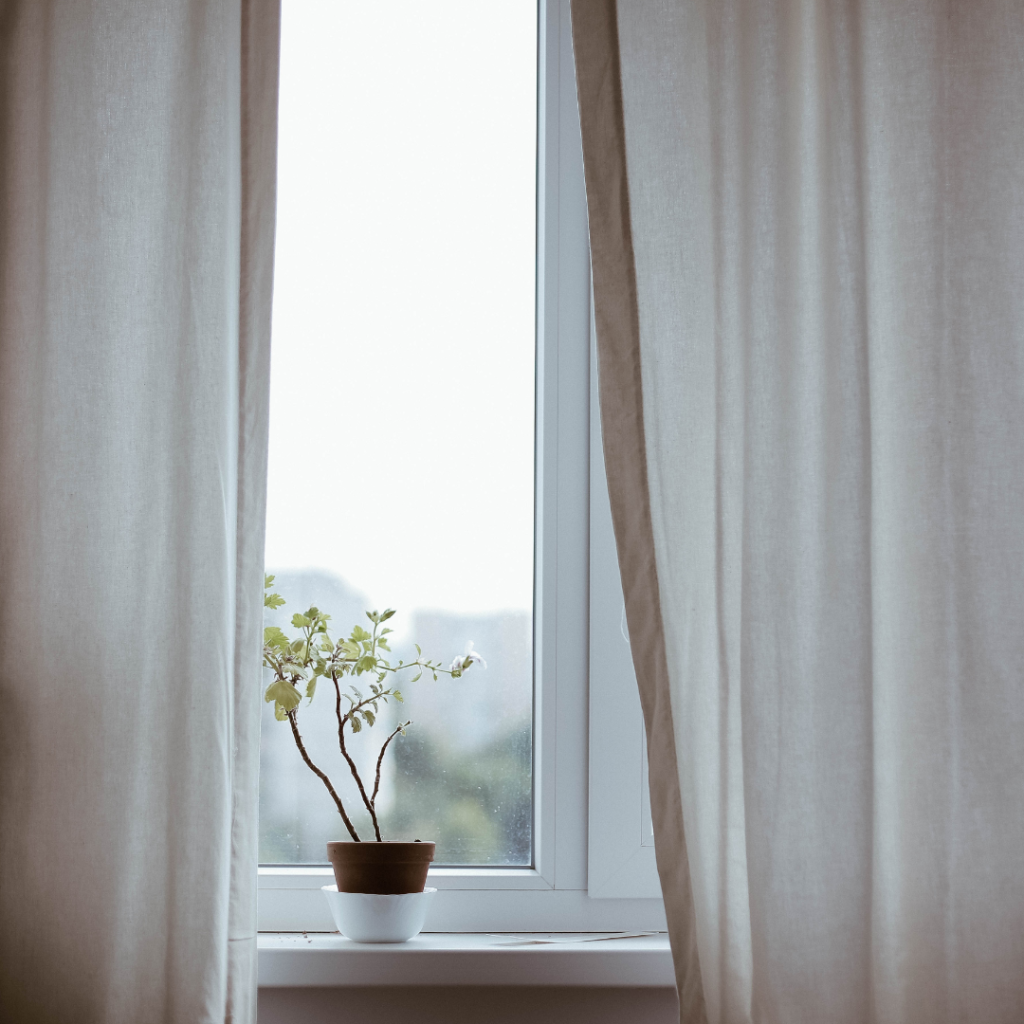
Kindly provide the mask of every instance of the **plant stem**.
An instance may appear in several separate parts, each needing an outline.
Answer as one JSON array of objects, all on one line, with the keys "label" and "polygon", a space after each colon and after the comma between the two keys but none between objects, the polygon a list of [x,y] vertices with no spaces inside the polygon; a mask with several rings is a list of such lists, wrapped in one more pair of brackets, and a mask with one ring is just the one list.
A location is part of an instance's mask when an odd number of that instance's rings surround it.
[{"label": "plant stem", "polygon": [[339,724],[338,730],[339,748],[349,767],[363,801],[370,815],[375,835],[376,841],[380,842],[382,839],[373,803],[367,796],[364,786],[355,763],[347,751],[344,734],[344,726],[350,715],[342,716],[341,711],[341,691],[336,675],[332,672],[332,677],[336,691],[336,714]]},{"label": "plant stem", "polygon": [[453,676],[451,670],[443,668],[439,663],[435,666],[430,662],[417,659],[416,661],[394,666],[383,664],[378,667],[378,671],[390,672],[397,674],[398,672],[418,667],[423,671],[448,675]]},{"label": "plant stem", "polygon": [[321,779],[332,797],[338,809],[344,823],[353,840],[357,842],[361,841],[350,820],[344,808],[341,800],[335,790],[328,776],[313,763],[307,752],[297,725],[295,710],[293,709],[287,716],[291,725],[293,736],[303,759],[308,767]]},{"label": "plant stem", "polygon": [[375,805],[376,797],[379,789],[382,763],[387,747],[395,737],[404,729],[411,725],[411,721],[407,721],[396,728],[385,741],[381,749],[377,760],[375,780],[371,800],[371,804]]}]

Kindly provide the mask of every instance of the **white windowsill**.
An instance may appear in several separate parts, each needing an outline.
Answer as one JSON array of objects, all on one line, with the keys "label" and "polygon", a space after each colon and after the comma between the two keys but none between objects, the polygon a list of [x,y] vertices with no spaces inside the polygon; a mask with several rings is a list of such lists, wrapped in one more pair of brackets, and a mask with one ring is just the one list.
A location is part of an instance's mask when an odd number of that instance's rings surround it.
[{"label": "white windowsill", "polygon": [[508,945],[514,939],[529,941],[545,937],[531,932],[515,936],[478,933],[424,933],[404,944],[357,944],[335,933],[261,933],[258,939],[259,987],[337,987],[391,985],[454,986],[472,985],[535,986],[670,987],[675,983],[668,937],[663,933],[633,937],[611,937],[595,942],[596,934],[579,934],[580,941],[525,945]]}]

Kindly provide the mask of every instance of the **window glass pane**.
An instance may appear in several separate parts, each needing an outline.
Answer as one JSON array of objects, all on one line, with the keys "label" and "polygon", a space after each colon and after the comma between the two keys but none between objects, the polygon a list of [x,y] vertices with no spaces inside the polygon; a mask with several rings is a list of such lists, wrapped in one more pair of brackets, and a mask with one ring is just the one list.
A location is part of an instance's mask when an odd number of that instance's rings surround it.
[{"label": "window glass pane", "polygon": [[[472,642],[488,663],[456,679],[401,681],[405,705],[382,708],[378,722],[349,742],[372,785],[376,751],[402,715],[415,723],[389,748],[378,801],[384,838],[435,840],[440,864],[528,864],[531,859],[531,786],[535,293],[536,8],[529,0],[399,0],[379,5],[357,0],[283,0],[278,207],[266,565],[287,605],[266,617],[292,634],[291,615],[313,604],[330,613],[336,634],[369,624],[364,611],[395,607],[393,658],[415,659],[414,643],[446,666]],[[288,722],[278,722],[266,704],[261,755],[261,860],[266,863],[324,862],[327,840],[348,838],[330,796],[298,755]],[[373,835],[338,750],[334,686],[327,680],[297,714],[312,759],[331,775],[363,837]],[[373,676],[355,680],[365,693]]]}]

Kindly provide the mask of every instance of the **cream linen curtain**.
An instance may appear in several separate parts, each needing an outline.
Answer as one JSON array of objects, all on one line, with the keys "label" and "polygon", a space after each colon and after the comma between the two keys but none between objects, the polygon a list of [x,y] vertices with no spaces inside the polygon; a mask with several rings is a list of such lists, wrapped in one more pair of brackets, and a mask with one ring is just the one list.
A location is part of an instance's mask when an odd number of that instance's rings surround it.
[{"label": "cream linen curtain", "polygon": [[668,907],[685,1021],[833,1024],[1020,1024],[1024,1014],[1024,11],[1021,0],[573,0],[574,28],[590,213],[605,448],[629,622],[649,734],[657,852]]},{"label": "cream linen curtain", "polygon": [[9,0],[0,7],[0,698],[0,1017],[14,1024],[201,1024],[255,1020],[255,899],[260,627],[276,108],[277,0]]}]

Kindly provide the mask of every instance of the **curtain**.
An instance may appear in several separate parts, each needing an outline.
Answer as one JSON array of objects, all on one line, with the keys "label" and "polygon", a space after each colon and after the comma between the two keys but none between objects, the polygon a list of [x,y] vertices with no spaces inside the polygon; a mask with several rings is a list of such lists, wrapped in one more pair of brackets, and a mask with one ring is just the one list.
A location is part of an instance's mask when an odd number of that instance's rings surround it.
[{"label": "curtain", "polygon": [[255,908],[260,639],[274,184],[278,12],[273,0],[13,0],[0,7],[0,700],[0,1020],[38,1024],[198,1024],[255,1021]]},{"label": "curtain", "polygon": [[1024,1020],[1024,69],[1024,5],[1017,0],[628,0],[572,0],[590,220],[605,452],[628,619],[648,733],[656,842],[685,1021],[862,1024],[1012,1023]]}]

